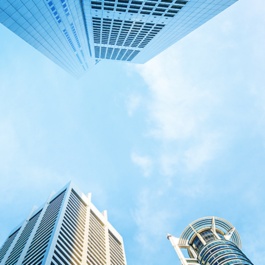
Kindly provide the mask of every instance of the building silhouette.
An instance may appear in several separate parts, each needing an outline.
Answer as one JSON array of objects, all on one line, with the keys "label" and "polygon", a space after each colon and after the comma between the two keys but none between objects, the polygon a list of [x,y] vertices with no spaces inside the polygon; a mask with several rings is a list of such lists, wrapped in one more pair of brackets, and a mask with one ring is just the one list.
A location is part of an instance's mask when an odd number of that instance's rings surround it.
[{"label": "building silhouette", "polygon": [[237,1],[237,0],[122,0],[84,0],[80,1],[68,0],[0,0],[0,22],[31,45],[67,71],[77,76],[81,74],[100,60],[105,59],[118,60],[139,63],[144,63],[161,52],[192,31]]},{"label": "building silhouette", "polygon": [[107,213],[100,213],[91,202],[91,195],[87,196],[80,192],[70,183],[55,195],[50,197],[44,205],[39,209],[30,214],[28,218],[20,225],[12,231],[3,245],[0,250],[0,265],[59,265],[64,264],[79,265],[83,264],[92,265],[126,265],[124,249],[122,237],[118,233],[107,220]]},{"label": "building silhouette", "polygon": [[[188,225],[179,238],[168,235],[168,237],[180,260],[182,265],[192,265],[198,264],[209,265],[254,265],[241,250],[241,242],[239,234],[231,224],[225,220],[217,217],[206,217],[197,220]],[[186,257],[183,252],[184,248],[187,252]]]}]

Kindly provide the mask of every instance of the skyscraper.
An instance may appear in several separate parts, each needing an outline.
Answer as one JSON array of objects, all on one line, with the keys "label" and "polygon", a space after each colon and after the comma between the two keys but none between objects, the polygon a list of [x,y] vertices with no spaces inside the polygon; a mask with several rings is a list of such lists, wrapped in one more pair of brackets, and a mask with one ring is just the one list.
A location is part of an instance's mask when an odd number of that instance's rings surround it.
[{"label": "skyscraper", "polygon": [[80,1],[54,0],[19,0],[15,1],[9,0],[1,0],[0,5],[0,22],[31,45],[64,69],[76,76],[80,75],[83,71],[87,70],[90,65],[94,64],[90,48],[90,44],[85,27],[82,5]]},{"label": "skyscraper", "polygon": [[[172,244],[180,260],[182,265],[198,264],[217,265],[254,265],[241,250],[241,242],[239,234],[231,224],[225,220],[217,217],[206,217],[197,220],[187,226],[179,238],[168,235],[168,238]],[[186,257],[181,250],[186,249],[189,257]]]},{"label": "skyscraper", "polygon": [[59,265],[64,264],[79,265],[83,264],[94,265],[126,265],[125,256],[122,237],[119,234],[111,225],[108,221],[106,212],[100,213],[91,202],[91,195],[86,196],[80,192],[70,183],[55,195],[51,196],[43,206],[31,213],[25,221],[12,231],[3,245],[0,250],[0,265],[22,265]]},{"label": "skyscraper", "polygon": [[105,59],[128,61],[139,63],[144,63],[210,19],[231,5],[238,0],[118,0],[84,0],[80,1],[70,0],[0,0],[0,22],[31,45],[69,72],[75,75],[79,75],[100,60]]},{"label": "skyscraper", "polygon": [[161,52],[198,27],[238,0],[143,0],[94,0],[90,1],[84,1],[85,13],[87,23],[87,29],[90,29],[91,42],[95,52],[95,58],[120,60],[138,63],[144,63]]}]

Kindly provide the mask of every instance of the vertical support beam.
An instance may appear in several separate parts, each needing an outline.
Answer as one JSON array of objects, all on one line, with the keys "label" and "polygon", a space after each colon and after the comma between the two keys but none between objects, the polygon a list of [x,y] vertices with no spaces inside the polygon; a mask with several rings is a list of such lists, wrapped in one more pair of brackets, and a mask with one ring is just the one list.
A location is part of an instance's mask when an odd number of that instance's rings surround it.
[{"label": "vertical support beam", "polygon": [[224,237],[226,240],[230,240],[235,230],[235,227],[231,228],[224,236]]},{"label": "vertical support beam", "polygon": [[105,237],[106,251],[106,255],[107,265],[110,265],[111,264],[110,257],[110,251],[109,236],[108,222],[107,211],[105,211],[107,210],[103,211],[104,221]]},{"label": "vertical support beam", "polygon": [[217,239],[221,239],[220,238],[216,231],[215,218],[216,217],[212,217],[212,228],[211,229],[213,233]]},{"label": "vertical support beam", "polygon": [[212,217],[212,229],[215,234],[216,232],[215,219],[216,218]]},{"label": "vertical support beam", "polygon": [[206,242],[205,241],[202,237],[192,226],[193,225],[189,225],[193,231],[203,244],[204,245],[206,245]]},{"label": "vertical support beam", "polygon": [[180,260],[182,265],[188,265],[188,264],[178,244],[179,242],[179,238],[173,237],[172,235],[168,235],[167,238],[171,243],[177,254]]},{"label": "vertical support beam", "polygon": [[84,234],[84,246],[82,250],[82,264],[87,264],[86,262],[87,258],[88,244],[89,228],[90,222],[90,212],[91,198],[91,194],[90,192],[87,196],[87,200],[86,215],[85,231]]},{"label": "vertical support beam", "polygon": [[197,254],[194,250],[192,246],[191,247],[190,245],[189,250],[192,255],[194,259],[197,259],[198,255]]}]

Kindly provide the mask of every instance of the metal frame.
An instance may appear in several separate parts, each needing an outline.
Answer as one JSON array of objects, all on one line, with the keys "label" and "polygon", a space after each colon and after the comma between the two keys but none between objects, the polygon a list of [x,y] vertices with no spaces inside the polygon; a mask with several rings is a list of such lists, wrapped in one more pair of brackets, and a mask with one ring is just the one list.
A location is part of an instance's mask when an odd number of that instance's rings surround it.
[{"label": "metal frame", "polygon": [[[210,229],[218,241],[221,239],[219,234],[223,236],[227,240],[233,242],[241,250],[241,240],[239,234],[233,225],[227,221],[221,218],[212,216],[213,217],[208,217],[210,216],[198,219],[187,226],[179,238],[173,236],[168,234],[167,238],[171,243],[177,254],[180,260],[182,265],[191,265],[198,264],[198,256],[196,252],[191,245],[196,236],[198,237],[205,247],[206,243],[200,233]],[[185,258],[181,250],[182,249],[187,249],[190,258]]]}]

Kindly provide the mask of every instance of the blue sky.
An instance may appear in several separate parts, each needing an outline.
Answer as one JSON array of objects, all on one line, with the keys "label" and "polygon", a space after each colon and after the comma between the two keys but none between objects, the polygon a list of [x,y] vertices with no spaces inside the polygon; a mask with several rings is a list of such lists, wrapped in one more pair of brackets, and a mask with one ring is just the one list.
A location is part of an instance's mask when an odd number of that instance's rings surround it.
[{"label": "blue sky", "polygon": [[0,194],[0,242],[4,241],[9,232],[28,215],[34,205],[41,205],[52,191],[57,191],[71,179],[84,193],[92,192],[92,201],[101,210],[107,209],[110,221],[124,237],[128,264],[179,264],[178,259],[166,237],[167,232],[178,236],[191,221],[204,216],[216,215],[226,219],[236,226],[241,236],[244,251],[255,265],[264,262],[265,250],[263,235],[265,231],[263,224],[265,217],[264,205],[265,139],[265,35],[264,31],[265,17],[265,6],[263,0],[256,0],[255,5],[245,0],[240,1],[144,65],[135,65],[116,62],[101,62],[80,79],[74,79],[0,24],[1,47],[0,56],[0,173],[1,179]]}]

